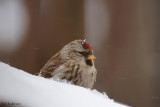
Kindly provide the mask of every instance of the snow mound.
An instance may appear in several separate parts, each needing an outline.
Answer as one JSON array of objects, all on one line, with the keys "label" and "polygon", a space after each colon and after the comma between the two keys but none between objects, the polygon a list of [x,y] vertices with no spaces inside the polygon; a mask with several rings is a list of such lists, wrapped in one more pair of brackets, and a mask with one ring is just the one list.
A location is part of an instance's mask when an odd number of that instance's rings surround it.
[{"label": "snow mound", "polygon": [[45,78],[33,75],[18,69],[10,66],[1,62],[0,63],[0,102],[1,104],[5,104],[12,103],[16,105],[17,104],[29,107],[128,107],[125,105],[123,105],[113,101],[113,100],[109,99],[107,95],[94,90],[87,89],[79,86],[76,86],[66,82],[60,82],[49,79],[45,79]]}]

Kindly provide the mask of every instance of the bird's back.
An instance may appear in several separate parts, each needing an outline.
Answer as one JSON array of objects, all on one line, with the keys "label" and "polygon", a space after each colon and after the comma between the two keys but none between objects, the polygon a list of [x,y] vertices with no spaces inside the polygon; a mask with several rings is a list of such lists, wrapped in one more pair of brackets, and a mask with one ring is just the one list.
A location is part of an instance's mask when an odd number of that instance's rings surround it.
[{"label": "bird's back", "polygon": [[60,57],[59,53],[56,54],[50,58],[41,70],[40,69],[39,76],[41,76],[47,78],[52,78],[53,74],[53,71],[58,68],[61,64],[62,63]]}]

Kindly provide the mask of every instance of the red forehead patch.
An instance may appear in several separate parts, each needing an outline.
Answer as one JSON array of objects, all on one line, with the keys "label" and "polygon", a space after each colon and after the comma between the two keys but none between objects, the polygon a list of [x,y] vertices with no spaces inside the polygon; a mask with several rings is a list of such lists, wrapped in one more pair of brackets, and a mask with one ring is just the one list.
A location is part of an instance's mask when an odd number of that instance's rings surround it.
[{"label": "red forehead patch", "polygon": [[91,47],[89,43],[85,42],[83,42],[82,45],[84,49],[91,49]]}]

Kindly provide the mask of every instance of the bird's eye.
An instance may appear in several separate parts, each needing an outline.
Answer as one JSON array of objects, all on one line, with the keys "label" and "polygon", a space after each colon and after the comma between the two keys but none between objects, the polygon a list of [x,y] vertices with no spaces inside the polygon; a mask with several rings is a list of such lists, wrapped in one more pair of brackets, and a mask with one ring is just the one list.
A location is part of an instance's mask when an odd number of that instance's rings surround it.
[{"label": "bird's eye", "polygon": [[84,56],[85,56],[85,52],[77,52],[80,54]]},{"label": "bird's eye", "polygon": [[89,56],[87,55],[91,54],[93,53],[90,51],[86,51],[88,52],[77,52],[80,54],[84,56]]}]

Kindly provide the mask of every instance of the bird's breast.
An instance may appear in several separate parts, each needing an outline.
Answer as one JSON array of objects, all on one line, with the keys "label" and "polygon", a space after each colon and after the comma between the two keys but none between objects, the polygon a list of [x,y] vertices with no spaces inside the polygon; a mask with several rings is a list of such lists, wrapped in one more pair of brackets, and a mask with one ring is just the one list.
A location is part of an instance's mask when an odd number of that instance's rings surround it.
[{"label": "bird's breast", "polygon": [[92,88],[94,83],[96,79],[96,74],[97,74],[96,70],[94,66],[89,66],[84,63],[80,63],[72,61],[70,61],[62,65],[55,70],[53,74],[53,78],[56,79],[65,79],[76,85],[82,86],[88,88]]},{"label": "bird's breast", "polygon": [[83,80],[81,84],[83,86],[88,88],[92,88],[94,84],[94,83],[96,80],[96,76],[97,72],[94,66],[82,66],[81,74],[82,76],[82,80]]}]

